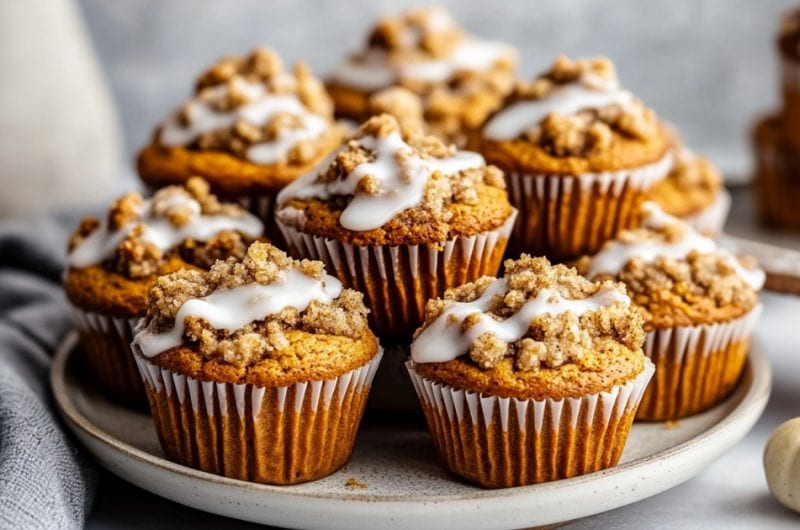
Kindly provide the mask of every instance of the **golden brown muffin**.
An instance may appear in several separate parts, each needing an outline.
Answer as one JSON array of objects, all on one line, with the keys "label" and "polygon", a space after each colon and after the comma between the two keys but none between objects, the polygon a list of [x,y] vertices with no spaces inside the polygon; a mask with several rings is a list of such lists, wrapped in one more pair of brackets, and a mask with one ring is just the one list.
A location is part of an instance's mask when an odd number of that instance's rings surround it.
[{"label": "golden brown muffin", "polygon": [[[503,278],[486,277],[448,291],[443,298],[428,301],[424,323],[415,335],[408,367],[417,388],[435,444],[450,471],[487,487],[516,486],[575,476],[615,465],[621,453],[642,391],[652,373],[652,366],[643,354],[644,333],[642,316],[632,308],[622,286],[612,282],[591,282],[564,265],[551,266],[547,259],[522,256],[518,261],[506,260]],[[605,394],[612,399],[599,405],[598,396]],[[452,400],[456,414],[441,404]],[[565,440],[582,440],[582,444],[570,444]]]},{"label": "golden brown muffin", "polygon": [[487,161],[498,166],[506,173],[511,201],[520,211],[520,219],[515,230],[512,248],[562,259],[574,258],[584,253],[593,252],[620,230],[636,224],[636,212],[650,187],[665,176],[671,166],[669,135],[654,113],[629,92],[620,88],[612,62],[604,58],[573,60],[562,56],[556,59],[551,68],[529,83],[520,82],[501,108],[487,122],[475,141]]},{"label": "golden brown muffin", "polygon": [[643,316],[648,337],[645,353],[657,364],[656,378],[645,394],[638,418],[651,420],[671,420],[706,410],[726,397],[736,383],[743,368],[751,333],[760,311],[758,292],[764,284],[764,273],[749,259],[739,259],[717,247],[712,239],[702,236],[677,219],[666,214],[653,203],[646,203],[642,227],[621,232],[616,239],[607,243],[597,255],[579,260],[578,270],[592,279],[620,281],[625,285],[632,300]]},{"label": "golden brown muffin", "polygon": [[674,165],[664,180],[655,184],[651,190],[650,196],[666,213],[681,218],[690,218],[699,214],[714,203],[722,189],[722,177],[719,171],[710,160],[695,154],[683,146],[679,145],[674,150]]},{"label": "golden brown muffin", "polygon": [[[321,262],[293,260],[270,244],[258,242],[251,245],[243,258],[216,262],[207,273],[186,269],[158,278],[150,292],[146,319],[134,338],[133,346],[163,448],[168,457],[180,463],[233,478],[277,484],[288,484],[317,479],[332,473],[348,461],[374,372],[381,355],[377,339],[367,326],[367,311],[359,292],[343,288],[339,281],[325,273]],[[210,382],[217,392],[201,403],[191,398],[191,394]]]},{"label": "golden brown muffin", "polygon": [[384,114],[369,119],[322,172],[310,174],[283,190],[279,196],[276,217],[293,254],[322,260],[347,286],[362,290],[372,311],[373,325],[379,335],[408,336],[419,323],[426,300],[441,295],[445,289],[498,270],[515,213],[508,201],[501,172],[485,163],[480,154],[456,150],[435,137],[422,134],[418,129],[402,127],[394,117]]},{"label": "golden brown muffin", "polygon": [[236,200],[261,216],[265,223],[271,222],[272,202],[277,191],[320,163],[340,141],[343,131],[333,122],[333,105],[322,84],[304,64],[297,64],[292,71],[285,69],[279,56],[270,49],[257,49],[247,56],[234,56],[221,59],[198,78],[193,96],[156,128],[150,143],[140,151],[137,163],[140,178],[154,189],[169,184],[180,184],[196,174],[209,180],[213,191],[225,199]]},{"label": "golden brown muffin", "polygon": [[260,221],[237,205],[221,203],[209,191],[208,183],[199,178],[191,178],[184,187],[175,186],[164,188],[147,201],[137,193],[128,193],[113,204],[105,219],[86,218],[70,240],[69,266],[64,277],[64,288],[78,327],[88,364],[101,388],[114,397],[127,403],[145,402],[143,388],[129,349],[134,324],[145,314],[147,293],[159,275],[183,269],[208,268],[215,260],[242,255],[248,244],[264,232]]},{"label": "golden brown muffin", "polygon": [[480,126],[491,112],[497,108],[512,87],[517,63],[517,52],[510,46],[500,43],[481,41],[467,35],[442,8],[415,9],[379,20],[370,32],[365,49],[348,57],[335,71],[326,86],[335,104],[337,116],[361,122],[373,114],[390,111],[384,107],[385,92],[401,87],[417,100],[431,133],[462,145],[469,133]]}]

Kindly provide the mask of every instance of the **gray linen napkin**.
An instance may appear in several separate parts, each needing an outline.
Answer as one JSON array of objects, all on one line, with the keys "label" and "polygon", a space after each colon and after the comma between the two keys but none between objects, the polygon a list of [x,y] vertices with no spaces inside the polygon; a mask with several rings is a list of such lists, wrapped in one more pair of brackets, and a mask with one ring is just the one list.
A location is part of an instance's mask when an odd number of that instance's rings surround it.
[{"label": "gray linen napkin", "polygon": [[60,283],[66,239],[76,223],[77,216],[64,214],[26,220],[0,223],[0,528],[78,528],[83,525],[94,495],[95,472],[67,435],[55,412],[48,382],[50,358],[57,344],[70,327]]}]

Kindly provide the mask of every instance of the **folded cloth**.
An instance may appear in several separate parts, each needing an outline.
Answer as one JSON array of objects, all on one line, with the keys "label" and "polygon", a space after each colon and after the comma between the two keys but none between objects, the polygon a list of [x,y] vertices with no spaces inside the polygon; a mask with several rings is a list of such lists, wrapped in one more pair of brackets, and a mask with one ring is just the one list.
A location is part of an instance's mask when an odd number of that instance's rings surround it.
[{"label": "folded cloth", "polygon": [[95,472],[88,460],[79,452],[57,417],[48,382],[48,373],[52,352],[70,327],[60,283],[67,237],[71,229],[76,226],[77,215],[62,214],[22,221],[0,222],[0,528],[81,528],[94,496]]}]

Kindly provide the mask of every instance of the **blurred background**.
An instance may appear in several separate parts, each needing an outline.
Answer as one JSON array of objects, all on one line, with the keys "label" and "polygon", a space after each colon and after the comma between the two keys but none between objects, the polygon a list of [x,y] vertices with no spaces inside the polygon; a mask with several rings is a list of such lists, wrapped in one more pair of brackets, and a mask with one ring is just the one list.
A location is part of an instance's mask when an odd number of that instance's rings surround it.
[{"label": "blurred background", "polygon": [[[334,1],[250,0],[79,0],[6,0],[0,4],[0,178],[5,183],[23,178],[52,186],[54,203],[96,200],[112,186],[133,185],[131,157],[148,138],[154,125],[189,93],[194,77],[220,55],[245,52],[260,44],[272,46],[288,61],[305,60],[320,74],[325,74],[349,51],[360,47],[370,25],[379,15],[424,3],[378,0]],[[508,41],[521,50],[521,76],[530,77],[561,53],[577,56],[606,55],[615,61],[621,81],[667,120],[676,123],[689,146],[713,159],[733,182],[750,177],[749,129],[755,117],[776,107],[778,99],[777,60],[773,42],[780,14],[794,4],[787,0],[652,0],[648,2],[573,0],[483,2],[485,1],[440,1],[466,29],[482,37]],[[1,215],[17,213],[20,201],[0,200]],[[93,86],[92,98],[69,93],[71,86]],[[70,126],[54,127],[54,115],[67,113]],[[54,93],[68,103],[52,105]],[[80,155],[68,156],[71,141]],[[37,128],[50,130],[45,141]]]}]

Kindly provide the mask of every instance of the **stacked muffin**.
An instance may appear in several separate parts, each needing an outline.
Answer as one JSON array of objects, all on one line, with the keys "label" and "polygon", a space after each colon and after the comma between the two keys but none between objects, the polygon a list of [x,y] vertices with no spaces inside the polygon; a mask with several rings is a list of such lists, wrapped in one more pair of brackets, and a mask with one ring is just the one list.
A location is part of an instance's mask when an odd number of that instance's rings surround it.
[{"label": "stacked muffin", "polygon": [[[560,58],[532,82],[514,82],[515,53],[508,46],[478,41],[465,33],[440,9],[424,9],[381,20],[370,34],[366,51],[348,57],[327,83],[331,98],[304,65],[286,72],[275,52],[259,49],[248,56],[223,59],[198,78],[194,96],[159,125],[137,161],[142,180],[157,193],[149,200],[130,194],[113,206],[106,221],[85,221],[74,238],[65,284],[87,354],[101,385],[126,397],[147,396],[164,454],[179,463],[237,479],[288,485],[326,476],[348,462],[373,378],[382,373],[382,395],[402,395],[393,374],[397,368],[424,412],[435,447],[448,471],[486,487],[520,486],[593,472],[617,464],[634,419],[672,419],[702,411],[724,399],[739,378],[759,308],[760,271],[724,252],[678,218],[707,233],[718,232],[727,210],[719,174],[708,161],[689,152],[645,104],[620,87],[610,60]],[[275,245],[260,241],[262,224],[240,206],[219,203],[210,190],[259,212]],[[361,121],[346,138],[332,117]],[[548,261],[577,260],[577,269]]]},{"label": "stacked muffin", "polygon": [[783,105],[777,114],[763,117],[756,123],[753,132],[756,165],[754,181],[758,199],[759,215],[764,223],[778,227],[796,230],[800,229],[800,218],[795,199],[800,191],[800,11],[796,10],[784,16],[777,38],[777,47],[780,58]]}]

